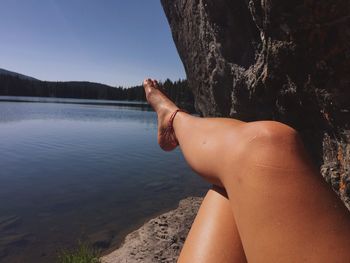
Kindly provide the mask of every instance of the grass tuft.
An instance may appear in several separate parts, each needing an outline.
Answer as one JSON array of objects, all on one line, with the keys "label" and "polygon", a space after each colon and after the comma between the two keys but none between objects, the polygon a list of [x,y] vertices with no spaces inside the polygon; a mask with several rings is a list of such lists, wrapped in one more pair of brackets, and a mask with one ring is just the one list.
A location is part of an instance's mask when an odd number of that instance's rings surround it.
[{"label": "grass tuft", "polygon": [[99,260],[100,255],[99,251],[84,243],[79,242],[78,246],[76,249],[72,250],[63,250],[58,253],[58,263],[101,263],[100,258]]}]

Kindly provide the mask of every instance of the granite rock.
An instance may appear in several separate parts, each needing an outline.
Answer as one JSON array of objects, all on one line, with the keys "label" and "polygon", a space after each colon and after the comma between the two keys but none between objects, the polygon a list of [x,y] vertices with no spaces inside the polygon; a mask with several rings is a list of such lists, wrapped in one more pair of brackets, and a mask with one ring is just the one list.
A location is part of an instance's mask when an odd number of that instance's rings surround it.
[{"label": "granite rock", "polygon": [[292,126],[300,132],[310,153],[325,179],[329,182],[345,203],[350,208],[350,126],[350,2],[346,0],[298,0],[294,1],[284,0],[215,0],[161,0],[172,31],[173,38],[185,68],[188,80],[195,97],[195,109],[204,116],[217,116],[237,118],[245,121],[264,120],[277,120]]}]

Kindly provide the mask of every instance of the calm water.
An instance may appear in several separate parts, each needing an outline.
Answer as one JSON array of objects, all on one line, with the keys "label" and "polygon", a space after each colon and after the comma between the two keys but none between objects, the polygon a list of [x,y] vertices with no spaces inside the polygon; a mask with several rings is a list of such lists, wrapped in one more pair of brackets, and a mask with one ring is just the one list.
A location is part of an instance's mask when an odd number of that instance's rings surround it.
[{"label": "calm water", "polygon": [[162,152],[156,143],[156,116],[154,112],[141,110],[137,105],[129,107],[98,105],[61,104],[57,103],[5,102],[0,100],[0,262],[52,262],[57,250],[75,245],[79,239],[88,240],[104,249],[118,245],[125,234],[153,216],[176,206],[179,200],[189,195],[202,195],[208,186],[192,173],[186,164],[179,150],[169,153]]}]

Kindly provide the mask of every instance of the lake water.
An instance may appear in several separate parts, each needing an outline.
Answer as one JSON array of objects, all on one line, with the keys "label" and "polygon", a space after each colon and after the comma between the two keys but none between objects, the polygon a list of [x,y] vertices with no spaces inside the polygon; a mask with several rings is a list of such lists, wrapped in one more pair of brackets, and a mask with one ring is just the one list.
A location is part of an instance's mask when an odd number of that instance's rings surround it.
[{"label": "lake water", "polygon": [[112,248],[118,245],[124,236],[150,218],[176,206],[179,200],[185,197],[203,195],[208,186],[189,169],[179,150],[168,153],[162,152],[156,142],[157,127],[156,114],[146,107],[136,104],[127,105],[123,104],[100,105],[90,101],[86,104],[55,103],[51,101],[39,102],[9,102],[7,98],[0,99],[0,127],[0,262],[53,262],[58,250],[76,245],[79,240],[88,240],[104,249]]}]

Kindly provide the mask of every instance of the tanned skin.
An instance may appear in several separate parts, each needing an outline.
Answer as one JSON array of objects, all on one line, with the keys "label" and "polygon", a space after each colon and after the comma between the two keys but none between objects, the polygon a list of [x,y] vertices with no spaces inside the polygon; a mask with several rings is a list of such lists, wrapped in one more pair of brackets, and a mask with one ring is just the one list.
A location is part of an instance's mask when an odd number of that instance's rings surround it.
[{"label": "tanned skin", "polygon": [[[205,180],[215,185],[206,195],[188,236],[178,261],[179,263],[274,262],[310,262],[321,263],[350,262],[350,213],[322,178],[309,157],[297,132],[292,128],[281,123],[270,121],[247,122],[226,118],[199,118],[183,112],[178,112],[173,122],[174,132],[186,161],[195,172]],[[163,132],[172,113],[179,108],[161,91],[156,80],[146,79],[144,84],[147,100],[156,112],[158,117],[158,142],[163,149],[169,151],[175,146],[162,136]]]}]

